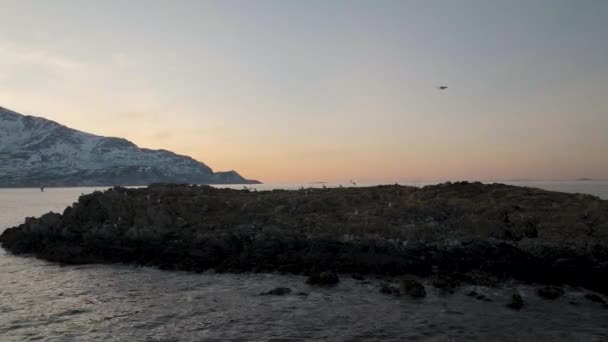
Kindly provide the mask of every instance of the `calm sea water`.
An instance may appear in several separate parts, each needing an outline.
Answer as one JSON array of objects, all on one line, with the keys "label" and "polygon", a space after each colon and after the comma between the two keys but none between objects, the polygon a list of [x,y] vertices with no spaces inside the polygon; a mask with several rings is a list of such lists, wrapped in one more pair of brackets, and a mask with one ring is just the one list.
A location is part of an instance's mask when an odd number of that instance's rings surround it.
[{"label": "calm sea water", "polygon": [[[367,283],[358,282],[345,275],[337,287],[329,289],[309,287],[301,276],[284,276],[273,274],[196,274],[161,271],[156,269],[116,265],[60,266],[32,258],[13,256],[0,249],[0,341],[309,341],[608,341],[608,310],[585,301],[584,290],[568,288],[566,296],[555,301],[545,301],[536,297],[533,287],[513,283],[498,289],[475,287],[476,291],[488,294],[492,302],[478,301],[464,295],[471,287],[461,288],[456,294],[444,296],[428,285],[429,296],[422,300],[389,297],[378,293],[378,280],[373,278]],[[84,193],[93,192],[95,188],[60,188],[42,191],[35,189],[0,189],[0,230],[22,223],[26,216],[37,216],[49,211],[60,212]],[[553,190],[593,194],[608,199],[608,182],[511,182],[517,185],[532,186]],[[259,293],[280,286],[290,287],[296,292],[306,292],[308,296],[292,295],[281,297],[259,296]],[[528,305],[519,313],[508,309],[504,306],[513,292],[520,292]],[[307,187],[311,184],[271,185],[251,185],[257,189]]]}]

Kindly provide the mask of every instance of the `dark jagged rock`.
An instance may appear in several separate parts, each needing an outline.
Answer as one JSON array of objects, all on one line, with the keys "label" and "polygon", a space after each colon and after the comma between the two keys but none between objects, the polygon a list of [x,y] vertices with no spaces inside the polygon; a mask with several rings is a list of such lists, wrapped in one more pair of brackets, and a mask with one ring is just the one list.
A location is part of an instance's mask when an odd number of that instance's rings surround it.
[{"label": "dark jagged rock", "polygon": [[339,278],[337,274],[333,272],[329,271],[324,271],[326,272],[317,273],[310,275],[306,282],[311,285],[334,285],[338,283],[339,282]]},{"label": "dark jagged rock", "polygon": [[443,291],[444,292],[454,292],[454,289],[460,286],[460,282],[458,280],[446,275],[439,275],[439,276],[435,278],[432,282],[432,286]]},{"label": "dark jagged rock", "polygon": [[486,301],[491,302],[489,301],[493,301],[485,295],[474,290],[472,290],[466,293],[466,295],[470,297],[472,297],[478,300]]},{"label": "dark jagged rock", "polygon": [[569,194],[505,185],[460,182],[440,184],[421,188],[392,185],[361,188],[342,188],[259,191],[221,189],[204,186],[157,184],[137,189],[115,188],[82,196],[61,214],[46,214],[39,218],[28,218],[21,226],[7,229],[0,237],[0,244],[14,254],[28,253],[44,259],[69,264],[96,263],[129,263],[198,272],[211,269],[221,272],[240,272],[245,271],[308,274],[326,270],[349,274],[392,276],[410,275],[439,277],[433,286],[450,289],[455,281],[492,286],[511,278],[548,285],[582,286],[598,292],[608,293],[608,202],[589,195]]},{"label": "dark jagged rock", "polygon": [[504,275],[499,279],[499,275],[495,275],[491,273],[485,272],[476,271],[474,272],[470,272],[467,276],[463,277],[463,280],[467,281],[474,284],[490,287],[494,287],[498,286],[501,282],[501,280],[504,280]]},{"label": "dark jagged rock", "polygon": [[281,296],[286,295],[291,293],[292,291],[290,288],[280,287],[273,289],[263,293],[260,294],[263,295],[270,295]]},{"label": "dark jagged rock", "polygon": [[383,294],[396,295],[396,296],[400,295],[400,289],[395,286],[384,282],[380,284],[380,288],[379,292]]},{"label": "dark jagged rock", "polygon": [[518,294],[513,294],[512,297],[511,302],[507,304],[507,308],[508,307],[515,310],[520,310],[523,308],[524,304],[524,302],[522,296]]},{"label": "dark jagged rock", "polygon": [[416,298],[423,298],[427,296],[426,291],[424,285],[417,281],[412,279],[403,279],[400,283],[400,288],[402,293],[410,296]]},{"label": "dark jagged rock", "polygon": [[365,280],[365,278],[362,274],[356,273],[352,275],[352,278],[355,280],[357,280],[361,281]]},{"label": "dark jagged rock", "polygon": [[552,300],[556,299],[564,295],[564,291],[563,288],[556,286],[547,286],[540,288],[537,290],[537,294],[542,298]]},{"label": "dark jagged rock", "polygon": [[473,290],[470,291],[465,294],[470,297],[476,297],[480,295],[477,291]]},{"label": "dark jagged rock", "polygon": [[585,295],[585,298],[590,301],[603,304],[607,304],[605,300],[603,298],[596,294],[592,293],[589,293]]}]

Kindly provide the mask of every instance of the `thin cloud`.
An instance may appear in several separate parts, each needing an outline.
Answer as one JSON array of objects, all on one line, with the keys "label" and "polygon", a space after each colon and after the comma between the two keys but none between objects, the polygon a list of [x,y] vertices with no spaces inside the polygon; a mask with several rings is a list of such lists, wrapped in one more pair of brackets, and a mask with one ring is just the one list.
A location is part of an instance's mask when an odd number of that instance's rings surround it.
[{"label": "thin cloud", "polygon": [[134,59],[130,56],[122,52],[118,52],[116,53],[112,53],[111,56],[111,60],[112,64],[118,67],[123,68],[127,68],[135,65],[136,64],[135,59]]},{"label": "thin cloud", "polygon": [[171,131],[167,130],[159,130],[150,135],[150,138],[159,141],[168,140],[172,138],[174,135]]},{"label": "thin cloud", "polygon": [[149,120],[158,118],[158,113],[156,112],[140,111],[128,111],[126,112],[121,112],[116,114],[116,116],[123,119],[138,120]]},{"label": "thin cloud", "polygon": [[44,67],[57,72],[78,71],[83,71],[88,68],[88,64],[81,61],[53,51],[44,49],[26,47],[6,42],[0,42],[0,62],[9,65],[19,67],[35,66]]}]

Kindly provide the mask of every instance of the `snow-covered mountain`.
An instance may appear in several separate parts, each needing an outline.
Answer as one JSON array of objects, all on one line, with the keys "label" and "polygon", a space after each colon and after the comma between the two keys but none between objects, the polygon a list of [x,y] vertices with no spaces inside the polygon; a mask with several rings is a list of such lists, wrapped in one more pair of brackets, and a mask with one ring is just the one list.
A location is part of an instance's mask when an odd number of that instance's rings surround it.
[{"label": "snow-covered mountain", "polygon": [[43,118],[23,115],[0,107],[0,187],[75,186],[110,185],[144,185],[159,182],[202,184],[213,184],[258,183],[244,178],[234,171],[215,172],[208,166],[187,156],[182,156],[166,150],[154,150],[142,148],[125,139],[99,136],[72,129],[55,122]]}]

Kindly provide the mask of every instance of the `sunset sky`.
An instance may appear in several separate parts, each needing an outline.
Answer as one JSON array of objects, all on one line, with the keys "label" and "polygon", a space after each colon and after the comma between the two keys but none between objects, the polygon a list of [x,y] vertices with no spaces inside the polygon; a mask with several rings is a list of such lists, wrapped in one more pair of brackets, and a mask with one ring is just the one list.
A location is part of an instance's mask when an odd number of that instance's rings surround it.
[{"label": "sunset sky", "polygon": [[[325,0],[287,1],[61,1],[0,0],[0,105],[24,114],[41,116],[90,133],[126,138],[143,147],[165,149],[192,156],[219,171],[234,169],[246,177],[271,182],[341,181],[350,179],[379,182],[418,180],[574,179],[584,177],[608,180],[608,0],[509,0],[331,1]],[[436,90],[437,85],[448,85],[448,90]]]}]

